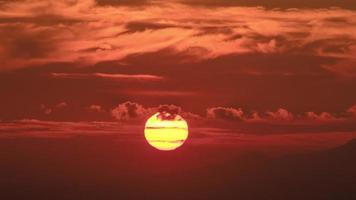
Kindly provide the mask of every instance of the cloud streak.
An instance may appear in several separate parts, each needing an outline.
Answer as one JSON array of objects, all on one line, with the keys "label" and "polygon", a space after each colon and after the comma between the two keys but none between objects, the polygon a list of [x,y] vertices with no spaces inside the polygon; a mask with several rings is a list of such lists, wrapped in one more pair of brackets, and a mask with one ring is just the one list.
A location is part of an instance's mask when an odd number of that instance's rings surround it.
[{"label": "cloud streak", "polygon": [[67,138],[84,135],[88,136],[103,135],[115,135],[122,134],[120,135],[130,134],[125,127],[122,127],[122,125],[116,122],[65,122],[45,121],[33,119],[24,119],[22,120],[17,120],[9,122],[4,122],[0,123],[0,137],[7,137],[12,138],[27,137],[50,138]]},{"label": "cloud streak", "polygon": [[118,74],[100,73],[51,73],[51,77],[52,76],[56,78],[67,78],[71,79],[90,78],[99,78],[117,80],[134,80],[153,81],[164,80],[164,78],[160,76],[144,74]]}]

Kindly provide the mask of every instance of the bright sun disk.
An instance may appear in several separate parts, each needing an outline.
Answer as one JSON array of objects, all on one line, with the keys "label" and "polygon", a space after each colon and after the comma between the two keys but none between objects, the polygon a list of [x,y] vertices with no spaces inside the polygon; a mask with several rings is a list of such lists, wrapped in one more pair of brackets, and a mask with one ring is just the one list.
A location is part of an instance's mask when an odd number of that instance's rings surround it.
[{"label": "bright sun disk", "polygon": [[179,147],[184,143],[188,136],[188,125],[186,121],[182,117],[178,115],[174,115],[166,112],[158,112],[149,118],[146,123],[144,133],[145,133],[145,137],[148,143],[152,146],[159,150],[167,151],[175,149]]}]

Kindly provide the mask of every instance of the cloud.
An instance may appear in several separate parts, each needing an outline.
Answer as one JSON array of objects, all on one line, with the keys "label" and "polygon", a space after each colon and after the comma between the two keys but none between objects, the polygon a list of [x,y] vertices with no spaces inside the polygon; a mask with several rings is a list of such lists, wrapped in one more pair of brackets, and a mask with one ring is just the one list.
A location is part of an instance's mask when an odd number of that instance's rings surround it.
[{"label": "cloud", "polygon": [[45,106],[47,105],[41,104],[40,106],[40,110],[43,111],[44,114],[48,115],[52,113],[52,109],[47,107]]},{"label": "cloud", "polygon": [[181,113],[181,107],[174,105],[160,105],[157,109],[157,110],[159,113],[160,114],[156,117],[162,120],[173,120],[177,119],[177,115]]},{"label": "cloud", "polygon": [[161,119],[170,120],[175,119],[177,115],[179,115],[186,119],[193,120],[198,120],[203,119],[203,118],[196,114],[190,112],[186,112],[182,110],[182,108],[176,105],[159,105],[155,107],[144,107],[143,105],[133,102],[128,101],[118,105],[118,106],[111,110],[111,115],[119,121],[138,120],[150,117],[152,115],[155,113],[159,112],[161,114],[157,116],[161,118]]},{"label": "cloud", "polygon": [[268,111],[265,113],[269,116],[268,117],[274,120],[281,121],[290,121],[294,119],[294,115],[292,113],[285,109],[281,108],[273,112],[272,111]]},{"label": "cloud", "polygon": [[[168,113],[172,117],[178,114],[182,116],[183,118],[191,120],[209,121],[214,120],[221,120],[229,122],[263,123],[284,124],[308,124],[316,122],[332,122],[349,121],[353,119],[344,117],[346,112],[351,113],[356,112],[354,108],[352,107],[338,115],[327,112],[320,112],[320,114],[310,111],[303,114],[295,114],[283,108],[280,108],[275,111],[268,111],[262,112],[252,111],[244,112],[242,108],[220,107],[213,107],[207,108],[205,118],[197,114],[185,111],[180,107],[176,105],[160,105],[156,107],[147,107],[147,108],[140,104],[128,101],[120,104],[111,111],[112,116],[119,120],[143,119],[152,115],[157,112],[164,113]],[[101,108],[96,105],[92,105],[93,110],[97,110]]]},{"label": "cloud", "polygon": [[[229,108],[236,113],[238,113],[238,119],[249,123],[287,123],[291,122],[295,119],[294,114],[285,109],[281,108],[280,108],[275,111],[267,111],[263,112],[251,111],[244,113],[243,113],[240,107],[238,111],[242,112],[238,112],[233,108]],[[236,116],[232,119],[237,118]]]},{"label": "cloud", "polygon": [[96,112],[105,112],[105,111],[102,107],[102,106],[94,104],[91,105],[87,108],[91,111]]},{"label": "cloud", "polygon": [[[340,113],[320,112],[293,113],[285,109],[281,108],[274,111],[243,111],[242,108],[216,107],[207,108],[206,116],[202,117],[194,113],[184,111],[180,106],[174,105],[160,105],[152,107],[146,107],[138,103],[128,101],[119,104],[108,112],[103,109],[101,105],[93,104],[86,108],[91,120],[105,119],[108,124],[113,123],[114,119],[120,122],[119,124],[127,126],[143,124],[145,120],[155,113],[160,112],[160,118],[168,120],[175,119],[177,113],[195,127],[199,128],[214,128],[225,129],[218,134],[225,134],[225,132],[232,131],[241,134],[277,134],[311,133],[348,132],[356,130],[355,121],[355,117],[349,114],[353,114],[353,107]],[[56,120],[57,111],[59,111],[57,105],[65,105],[60,103],[51,106],[41,105],[41,111],[51,110],[49,113],[52,120]],[[82,130],[74,128],[67,129],[70,132]],[[35,132],[39,130],[35,126],[29,132]],[[65,122],[64,117],[63,124],[77,123],[75,122]],[[34,123],[41,128],[41,122]],[[85,110],[80,110],[81,114]],[[99,124],[96,129],[100,129]],[[69,113],[60,113],[64,115]],[[11,133],[17,130],[14,129]],[[101,131],[106,133],[106,130]],[[110,114],[112,118],[109,118]]]},{"label": "cloud", "polygon": [[165,112],[169,113],[173,115],[177,115],[178,114],[182,111],[181,107],[174,105],[160,105],[159,107],[158,105],[158,109],[157,107],[158,112]]},{"label": "cloud", "polygon": [[152,114],[149,109],[144,108],[142,105],[132,102],[128,101],[120,104],[111,111],[111,115],[117,119],[117,120],[122,121],[134,119],[140,119],[149,115],[150,114]]},{"label": "cloud", "polygon": [[188,112],[183,112],[180,114],[184,119],[195,120],[202,120],[203,118],[199,115],[194,113]]},{"label": "cloud", "polygon": [[56,111],[60,110],[68,106],[69,105],[65,102],[60,102],[53,106],[48,106],[44,104],[42,104],[40,105],[40,109],[43,113],[47,115],[51,114]]},{"label": "cloud", "polygon": [[153,90],[149,89],[144,90],[140,89],[132,89],[128,90],[122,90],[118,91],[116,90],[112,92],[116,93],[125,94],[135,96],[145,96],[164,97],[175,97],[194,96],[198,96],[199,94],[199,93],[191,91],[183,91],[171,89],[169,90],[157,89]]},{"label": "cloud", "polygon": [[[254,119],[266,119],[264,111],[282,105],[291,110],[298,110],[299,116],[309,111],[317,111],[316,116],[325,111],[336,117],[334,112],[342,110],[355,99],[352,94],[355,82],[356,11],[342,8],[351,8],[351,3],[313,0],[314,3],[293,0],[288,2],[263,0],[241,1],[237,0],[178,1],[161,1],[121,0],[60,0],[56,1],[42,0],[24,0],[22,1],[1,1],[0,16],[0,72],[0,89],[3,93],[0,103],[1,118],[21,119],[33,112],[38,112],[38,106],[33,106],[59,98],[70,100],[71,104],[81,104],[81,109],[93,102],[99,103],[106,108],[113,107],[112,102],[130,100],[155,105],[167,103],[174,103],[201,114],[211,105],[226,107],[233,104],[260,109]],[[53,114],[55,105],[48,105],[41,113]],[[66,111],[75,113],[72,118],[83,116],[80,110]],[[266,9],[259,6],[289,8],[298,5],[293,9]],[[13,99],[26,99],[29,95],[33,97],[25,103]],[[25,68],[12,73],[4,73],[3,70],[14,70],[19,68]],[[340,8],[329,8],[332,4],[345,5]],[[306,97],[306,101],[297,101],[301,96]],[[247,4],[252,7],[240,7]],[[293,113],[295,119],[298,113]]]},{"label": "cloud", "polygon": [[129,80],[148,81],[156,81],[163,80],[164,78],[160,76],[144,74],[123,74],[103,73],[51,73],[51,76],[58,78],[78,79],[85,78],[98,78],[116,80]]},{"label": "cloud", "polygon": [[[337,74],[345,75],[350,69],[343,62],[352,50],[350,46],[356,41],[355,28],[355,11],[332,8],[326,8],[334,4],[319,2],[311,5],[320,5],[325,9],[303,9],[310,4],[295,1],[286,3],[280,1],[272,3],[268,1],[203,1],[191,0],[182,4],[177,1],[157,1],[153,2],[141,0],[128,1],[124,0],[85,0],[81,1],[63,0],[52,2],[45,0],[28,0],[24,1],[9,1],[3,2],[0,17],[1,30],[0,37],[8,39],[0,41],[0,58],[4,63],[1,70],[35,66],[58,62],[67,62],[76,63],[81,66],[90,66],[101,62],[125,59],[129,56],[161,51],[165,49],[170,49],[178,55],[184,52],[190,54],[191,58],[185,61],[194,62],[198,60],[212,59],[227,55],[262,54],[305,54],[316,57],[320,56],[336,58],[340,58],[340,65],[324,67],[331,72],[346,72]],[[300,4],[299,9],[273,10],[264,9],[257,6],[276,7],[292,7]],[[216,8],[195,6],[196,4],[207,5],[216,5]],[[335,4],[344,7],[352,4],[343,2]],[[248,4],[254,7],[239,7]],[[140,5],[140,9],[130,5]],[[222,5],[228,5],[231,7],[218,7]]]},{"label": "cloud", "polygon": [[246,121],[251,122],[263,122],[265,119],[262,118],[258,112],[254,111],[253,111],[249,117],[248,117]]},{"label": "cloud", "polygon": [[126,24],[126,29],[128,30],[122,33],[123,34],[130,34],[137,32],[152,31],[169,28],[176,28],[178,27],[174,24],[168,24],[151,22],[139,21],[134,21]]},{"label": "cloud", "polygon": [[216,107],[212,107],[214,108],[208,108],[206,114],[207,118],[214,119],[233,120],[242,120],[243,118],[244,113],[241,108],[236,109],[234,108]]},{"label": "cloud", "polygon": [[355,105],[351,106],[351,107],[347,109],[347,112],[351,114],[355,117],[356,117],[356,105]]},{"label": "cloud", "polygon": [[138,133],[138,127],[132,125],[130,130],[123,128],[122,125],[116,122],[97,122],[93,121],[75,122],[69,122],[63,121],[59,122],[53,121],[46,121],[34,119],[24,119],[22,120],[18,120],[0,123],[0,137],[9,137],[13,138],[22,137],[54,138],[69,138],[77,136],[91,136],[98,135],[96,136],[113,135],[123,135],[128,134],[133,135]]},{"label": "cloud", "polygon": [[57,104],[54,106],[57,108],[63,108],[68,106],[69,105],[65,102],[61,102]]},{"label": "cloud", "polygon": [[149,3],[151,1],[149,0],[96,0],[97,4],[101,6],[141,6]]},{"label": "cloud", "polygon": [[221,7],[225,7],[227,6],[231,7],[240,6],[260,6],[272,9],[275,8],[289,9],[294,8],[302,8],[300,9],[309,8],[321,8],[336,7],[340,7],[348,9],[356,9],[356,7],[353,0],[342,0],[338,1],[318,0],[300,1],[296,0],[285,1],[277,0],[247,0],[249,1],[241,0],[177,0],[187,4],[199,6]]},{"label": "cloud", "polygon": [[277,40],[273,39],[271,40],[266,43],[257,43],[257,45],[256,50],[259,52],[268,54],[266,53],[277,53],[279,51],[277,46],[276,41]]},{"label": "cloud", "polygon": [[[311,111],[304,114],[306,115],[298,115],[291,112],[283,108],[280,108],[275,111],[270,111],[262,112],[252,111],[244,113],[241,108],[232,108],[217,107],[213,108],[207,108],[207,119],[219,119],[238,122],[238,121],[242,121],[250,123],[272,123],[276,124],[281,123],[289,123],[293,124],[294,123],[298,124],[302,123],[312,123],[317,121],[322,122],[330,122],[335,121],[350,120],[343,117],[337,117],[332,114],[328,112],[322,112],[319,114]],[[347,112],[352,112],[350,108]]]},{"label": "cloud", "polygon": [[325,121],[336,120],[338,119],[331,114],[327,112],[323,112],[319,114],[317,114],[314,112],[307,112],[306,115],[307,118],[312,120],[321,121]]},{"label": "cloud", "polygon": [[[91,112],[90,119],[99,119],[111,121],[110,116],[119,121],[125,121],[129,123],[129,121],[137,122],[146,119],[154,114],[158,112],[162,113],[161,117],[167,119],[174,119],[177,114],[187,120],[198,121],[199,124],[203,124],[207,123],[211,125],[212,120],[216,120],[217,125],[224,121],[234,126],[233,124],[266,124],[286,126],[290,125],[294,126],[301,125],[314,125],[325,124],[352,123],[356,112],[355,105],[341,112],[337,113],[325,112],[327,111],[317,112],[310,111],[303,113],[293,113],[284,108],[280,108],[274,111],[265,111],[243,110],[242,108],[224,107],[210,107],[206,109],[206,115],[204,116],[191,112],[183,110],[182,107],[172,104],[166,104],[149,107],[145,107],[144,105],[130,101],[126,101],[107,111],[100,104],[92,104],[85,109]],[[69,106],[66,102],[61,102],[51,106],[41,104],[40,109],[42,113],[46,115],[53,114]],[[61,114],[70,114],[70,112]]]},{"label": "cloud", "polygon": [[[205,126],[203,127],[190,127],[190,131],[194,134],[190,134],[189,139],[190,145],[202,145],[207,144],[211,145],[220,144],[237,147],[242,150],[244,149],[249,151],[257,149],[261,147],[274,151],[279,147],[283,150],[290,149],[300,150],[307,149],[321,149],[329,148],[340,145],[351,139],[355,138],[356,134],[355,130],[343,132],[327,131],[322,134],[314,132],[298,132],[298,134],[285,133],[277,134],[261,134],[260,131],[248,132],[242,132],[227,127],[215,128]],[[63,122],[47,121],[32,119],[23,119],[6,122],[0,122],[0,138],[14,139],[29,138],[49,138],[54,139],[58,138],[62,139],[79,138],[94,136],[93,139],[107,138],[112,139],[124,139],[126,143],[128,138],[134,141],[142,140],[142,126],[132,125],[123,125],[117,122],[97,122],[93,121],[73,122]]]}]

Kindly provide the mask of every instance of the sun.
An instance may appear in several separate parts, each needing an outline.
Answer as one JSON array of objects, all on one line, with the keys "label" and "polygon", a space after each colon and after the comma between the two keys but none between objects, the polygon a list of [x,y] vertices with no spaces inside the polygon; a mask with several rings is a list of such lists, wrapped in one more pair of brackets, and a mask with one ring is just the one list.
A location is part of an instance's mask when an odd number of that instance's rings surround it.
[{"label": "sun", "polygon": [[149,118],[146,123],[144,132],[146,140],[150,145],[159,150],[166,151],[174,150],[182,145],[188,137],[188,125],[186,121],[180,116],[176,114],[171,114],[167,112],[158,112]]}]

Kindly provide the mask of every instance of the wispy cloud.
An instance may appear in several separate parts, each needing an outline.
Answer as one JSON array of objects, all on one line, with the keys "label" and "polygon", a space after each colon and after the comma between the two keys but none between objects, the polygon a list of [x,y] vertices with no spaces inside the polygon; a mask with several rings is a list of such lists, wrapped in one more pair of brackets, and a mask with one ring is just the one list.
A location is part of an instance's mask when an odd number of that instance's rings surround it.
[{"label": "wispy cloud", "polygon": [[51,76],[59,78],[79,79],[82,78],[100,78],[116,80],[144,80],[148,81],[153,80],[151,81],[159,80],[163,80],[164,78],[160,76],[144,74],[119,74],[99,73],[51,73]]},{"label": "wispy cloud", "polygon": [[[209,59],[230,54],[244,54],[249,53],[272,54],[288,53],[337,58],[342,61],[353,58],[356,38],[355,27],[356,11],[335,8],[311,9],[301,9],[272,10],[259,7],[238,7],[234,4],[229,7],[198,7],[173,1],[168,2],[157,1],[152,4],[144,4],[144,0],[133,3],[126,1],[97,1],[92,0],[74,1],[67,1],[27,0],[25,1],[7,1],[1,5],[0,20],[1,27],[0,36],[8,39],[0,41],[1,58],[4,62],[2,69],[7,68],[22,67],[53,62],[75,62],[81,65],[91,65],[102,61],[120,60],[128,56],[158,51],[169,48],[174,50],[177,54],[183,52],[191,54],[197,59]],[[347,70],[341,63],[337,65],[328,65],[325,69],[342,74]],[[140,9],[119,5],[142,5]],[[191,49],[202,49],[202,51],[191,51]],[[49,15],[51,20],[46,20]]]},{"label": "wispy cloud", "polygon": [[122,125],[116,122],[65,122],[45,121],[34,119],[25,119],[8,122],[4,122],[0,123],[0,137],[11,137],[15,138],[20,137],[28,137],[51,138],[66,138],[84,135],[90,136],[91,135],[108,135],[129,134],[126,127],[122,127]]},{"label": "wispy cloud", "polygon": [[63,109],[69,105],[65,102],[60,102],[53,106],[50,106],[43,104],[40,105],[40,109],[43,113],[47,115],[51,114],[55,111],[57,111]]}]

